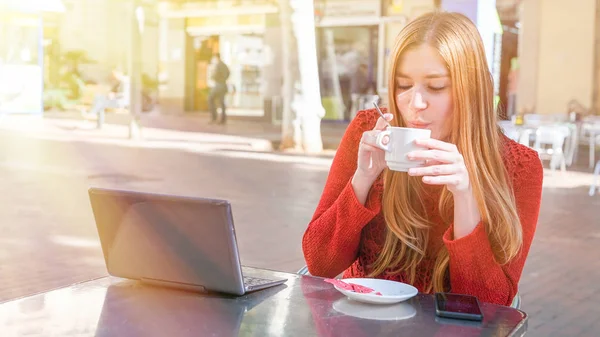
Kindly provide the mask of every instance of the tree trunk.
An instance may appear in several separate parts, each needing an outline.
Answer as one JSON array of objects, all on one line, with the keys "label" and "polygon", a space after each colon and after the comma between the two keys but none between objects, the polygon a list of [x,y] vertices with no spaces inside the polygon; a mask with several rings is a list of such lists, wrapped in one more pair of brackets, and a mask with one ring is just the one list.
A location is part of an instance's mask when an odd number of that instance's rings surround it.
[{"label": "tree trunk", "polygon": [[138,16],[136,11],[143,11],[143,8],[139,6],[138,0],[131,0],[130,25],[129,64],[130,96],[129,103],[130,118],[129,131],[129,139],[139,139],[141,135],[140,117],[142,100],[141,93],[141,69],[142,47],[142,31],[144,23],[139,20],[144,18]]},{"label": "tree trunk", "polygon": [[300,148],[307,153],[320,153],[323,149],[320,128],[321,120],[325,113],[321,101],[316,48],[314,13],[314,1],[300,0],[281,0],[281,9],[284,62],[284,113],[282,129],[282,139],[281,148]]},{"label": "tree trunk", "polygon": [[302,146],[305,152],[310,153],[318,153],[323,151],[323,144],[320,131],[321,121],[325,114],[321,101],[320,87],[318,67],[316,45],[314,10],[314,1],[300,0],[294,0],[290,3],[294,12],[292,19],[294,33],[297,43],[299,72],[301,93],[298,96],[298,101],[296,113],[300,118],[300,122],[302,127]]},{"label": "tree trunk", "polygon": [[293,122],[294,118],[292,109],[293,89],[293,85],[296,79],[295,72],[295,65],[291,56],[296,49],[291,24],[291,8],[288,0],[280,0],[280,16],[282,43],[282,61],[283,83],[282,94],[283,102],[281,138],[280,150],[292,149],[296,150],[300,149],[300,143],[296,142]]}]

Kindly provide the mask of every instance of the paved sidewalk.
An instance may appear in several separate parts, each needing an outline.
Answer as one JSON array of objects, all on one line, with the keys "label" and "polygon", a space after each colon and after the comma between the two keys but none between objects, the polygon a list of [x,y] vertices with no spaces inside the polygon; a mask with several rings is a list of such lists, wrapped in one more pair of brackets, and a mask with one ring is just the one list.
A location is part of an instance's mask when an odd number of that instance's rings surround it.
[{"label": "paved sidewalk", "polygon": [[[228,121],[226,125],[215,125],[209,123],[209,116],[205,113],[172,114],[157,112],[141,114],[141,123],[143,127],[145,139],[159,138],[168,134],[174,138],[178,137],[182,140],[195,137],[194,134],[230,136],[242,137],[248,141],[255,141],[256,150],[279,152],[279,145],[281,141],[281,126],[266,122],[250,121],[232,119]],[[310,156],[322,156],[329,157],[333,156],[349,123],[345,121],[321,121],[321,134],[324,151],[320,154]],[[67,120],[74,122],[79,121],[87,121],[89,129],[95,127],[95,119],[85,119],[79,112],[47,112],[43,118],[52,123]],[[117,126],[128,126],[130,115],[109,113],[106,118],[105,129],[110,129],[126,138],[128,134],[127,128],[116,132]],[[567,171],[592,173],[593,170],[588,167],[588,147],[584,145],[580,147],[573,165]],[[547,162],[544,167],[549,167]],[[288,151],[289,155],[294,151]]]},{"label": "paved sidewalk", "polygon": [[84,119],[66,118],[43,118],[20,116],[9,116],[0,121],[0,129],[35,137],[48,139],[59,138],[93,142],[108,143],[126,145],[138,147],[167,148],[195,148],[199,150],[241,150],[263,152],[273,151],[272,143],[268,139],[253,137],[242,136],[232,133],[203,132],[195,131],[182,131],[156,127],[149,125],[142,128],[140,139],[129,139],[129,126],[124,123],[105,124],[101,129],[97,129],[94,121]]},{"label": "paved sidewalk", "polygon": [[[209,114],[201,113],[177,114],[163,114],[158,111],[141,115],[141,125],[145,128],[166,130],[175,132],[232,135],[266,140],[270,142],[273,150],[277,150],[281,141],[281,126],[266,122],[230,119],[226,125],[210,124]],[[325,155],[336,149],[348,125],[348,122],[324,121],[321,124],[321,133]],[[79,112],[48,112],[43,116],[47,120],[87,120],[95,124],[95,118],[84,118]],[[128,125],[130,118],[128,114],[107,113],[105,125]]]}]

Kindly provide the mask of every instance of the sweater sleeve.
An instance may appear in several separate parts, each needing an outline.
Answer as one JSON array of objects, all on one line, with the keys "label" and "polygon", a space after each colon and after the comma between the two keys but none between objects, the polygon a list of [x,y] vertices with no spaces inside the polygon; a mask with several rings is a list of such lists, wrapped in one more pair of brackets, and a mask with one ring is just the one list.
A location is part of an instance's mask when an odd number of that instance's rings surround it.
[{"label": "sweater sleeve", "polygon": [[523,230],[523,245],[518,255],[505,265],[500,265],[496,261],[483,223],[479,223],[470,234],[457,240],[453,240],[453,224],[445,233],[443,239],[449,253],[449,259],[450,279],[452,292],[477,296],[481,301],[503,305],[509,305],[518,291],[518,285],[521,275],[535,232],[540,208],[543,178],[543,168],[537,153],[527,148],[517,148],[512,150],[517,152],[514,159],[518,162],[512,168],[513,186],[517,210]]},{"label": "sweater sleeve", "polygon": [[381,202],[367,202],[364,206],[358,201],[351,184],[351,180],[357,167],[358,146],[363,132],[374,127],[376,120],[374,111],[366,110],[358,113],[348,127],[342,139],[335,156],[320,200],[315,212],[303,236],[302,245],[304,255],[309,272],[313,275],[332,278],[338,275],[346,269],[356,260],[359,246],[362,229],[380,212]]}]

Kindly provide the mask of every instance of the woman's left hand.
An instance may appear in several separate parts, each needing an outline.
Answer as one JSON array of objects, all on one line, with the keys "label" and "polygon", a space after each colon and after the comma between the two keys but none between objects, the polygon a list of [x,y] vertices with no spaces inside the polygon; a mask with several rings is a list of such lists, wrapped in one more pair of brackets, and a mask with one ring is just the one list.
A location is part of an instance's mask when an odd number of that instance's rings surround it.
[{"label": "woman's left hand", "polygon": [[407,154],[408,160],[421,161],[427,162],[424,167],[413,168],[409,169],[408,174],[412,176],[422,176],[423,183],[434,185],[446,185],[448,189],[453,195],[469,193],[471,185],[468,171],[464,163],[463,157],[459,152],[456,145],[433,139],[415,140],[415,144],[426,149],[414,151]]},{"label": "woman's left hand", "polygon": [[414,176],[422,176],[423,182],[427,184],[436,185],[446,185],[448,189],[454,196],[454,226],[453,239],[459,239],[471,233],[481,220],[481,215],[471,189],[469,174],[464,162],[464,158],[458,151],[457,147],[453,144],[433,139],[415,140],[416,145],[426,148],[423,150],[412,151],[408,156],[409,160],[427,161],[424,167],[413,168],[409,169],[409,175]]}]

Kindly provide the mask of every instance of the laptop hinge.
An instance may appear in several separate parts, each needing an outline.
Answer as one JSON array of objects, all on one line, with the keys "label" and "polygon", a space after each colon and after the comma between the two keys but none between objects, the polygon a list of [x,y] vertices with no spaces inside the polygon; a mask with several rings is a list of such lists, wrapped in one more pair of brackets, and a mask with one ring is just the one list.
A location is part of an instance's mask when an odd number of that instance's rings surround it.
[{"label": "laptop hinge", "polygon": [[167,281],[142,277],[140,281],[151,285],[167,287],[187,290],[201,292],[207,292],[205,287],[200,285],[191,284],[171,281]]}]

